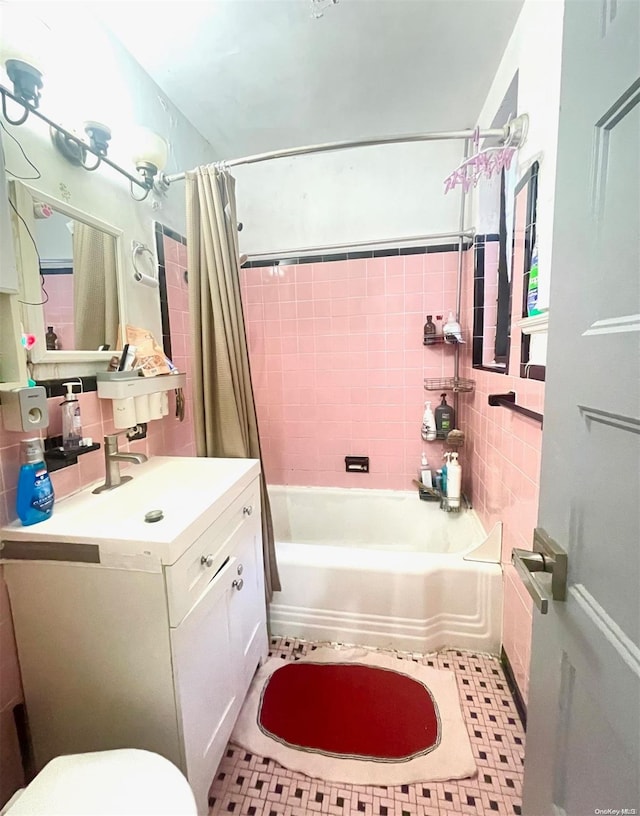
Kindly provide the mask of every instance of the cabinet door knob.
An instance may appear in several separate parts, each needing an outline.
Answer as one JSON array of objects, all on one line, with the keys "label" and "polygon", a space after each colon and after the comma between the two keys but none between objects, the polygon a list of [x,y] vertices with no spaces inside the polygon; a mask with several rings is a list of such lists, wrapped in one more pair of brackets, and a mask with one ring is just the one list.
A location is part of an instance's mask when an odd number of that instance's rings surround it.
[{"label": "cabinet door knob", "polygon": [[243,507],[243,514],[247,516],[251,515],[253,511],[253,509],[252,505],[248,505]]},{"label": "cabinet door knob", "polygon": [[238,578],[240,579],[235,579],[232,583],[232,587],[236,588],[238,591],[242,590],[244,582],[242,578]]},{"label": "cabinet door knob", "polygon": [[242,575],[243,571],[243,565],[241,564],[240,563],[237,567],[237,573],[238,575]]},{"label": "cabinet door knob", "polygon": [[200,561],[201,565],[208,567],[212,566],[214,562],[214,556],[213,554],[209,554],[207,555],[202,555]]}]

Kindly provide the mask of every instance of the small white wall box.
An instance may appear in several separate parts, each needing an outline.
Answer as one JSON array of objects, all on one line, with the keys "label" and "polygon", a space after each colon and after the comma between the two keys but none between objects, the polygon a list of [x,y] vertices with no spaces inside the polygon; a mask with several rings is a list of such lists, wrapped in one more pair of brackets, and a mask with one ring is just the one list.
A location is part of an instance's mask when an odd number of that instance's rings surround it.
[{"label": "small white wall box", "polygon": [[0,391],[0,402],[2,406],[3,425],[7,431],[31,431],[46,428],[49,422],[46,392],[45,388],[41,386],[33,386],[4,391]]}]

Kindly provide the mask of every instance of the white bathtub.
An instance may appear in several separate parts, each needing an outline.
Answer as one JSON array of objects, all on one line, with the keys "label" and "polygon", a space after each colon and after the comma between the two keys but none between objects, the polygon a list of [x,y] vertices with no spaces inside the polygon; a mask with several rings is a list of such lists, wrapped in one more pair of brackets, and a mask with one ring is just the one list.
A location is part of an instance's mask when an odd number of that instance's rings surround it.
[{"label": "white bathtub", "polygon": [[474,512],[444,513],[436,503],[419,501],[416,493],[395,491],[270,486],[270,493],[282,592],[275,593],[270,609],[272,634],[365,645],[425,653],[445,646],[498,653],[501,640],[502,585],[499,529],[487,537]]}]

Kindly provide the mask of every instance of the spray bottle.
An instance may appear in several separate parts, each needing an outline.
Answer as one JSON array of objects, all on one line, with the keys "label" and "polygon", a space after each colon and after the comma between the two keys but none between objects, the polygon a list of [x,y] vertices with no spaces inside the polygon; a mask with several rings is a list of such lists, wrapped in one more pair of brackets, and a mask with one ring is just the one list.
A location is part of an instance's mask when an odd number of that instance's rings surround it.
[{"label": "spray bottle", "polygon": [[67,451],[76,449],[80,446],[82,438],[82,429],[79,402],[73,392],[73,388],[79,383],[71,382],[66,382],[62,384],[67,388],[67,393],[61,405],[62,411],[62,448]]}]

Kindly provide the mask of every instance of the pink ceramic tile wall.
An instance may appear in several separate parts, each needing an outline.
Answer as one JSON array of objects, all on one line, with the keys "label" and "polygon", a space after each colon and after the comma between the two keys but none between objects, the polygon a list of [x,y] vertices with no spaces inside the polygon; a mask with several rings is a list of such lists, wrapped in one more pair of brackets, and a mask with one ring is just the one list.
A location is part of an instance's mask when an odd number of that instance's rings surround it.
[{"label": "pink ceramic tile wall", "polygon": [[[181,424],[175,417],[175,400],[173,391],[169,392],[170,410],[169,417],[148,423],[148,435],[145,440],[129,443],[125,439],[120,442],[120,448],[144,453],[148,456],[160,455],[195,456],[189,371],[188,342],[189,328],[186,286],[181,275],[186,266],[186,248],[171,239],[165,239],[165,248],[169,295],[170,316],[174,362],[180,370],[187,372],[188,383],[185,421]],[[0,807],[24,781],[13,717],[13,707],[23,699],[8,597],[0,566],[0,769]],[[0,407],[0,525],[15,519],[16,486],[20,459],[19,440],[28,434],[5,431],[2,421]],[[104,477],[103,450],[79,456],[78,464],[51,474],[57,500]],[[110,400],[99,400],[95,392],[79,396],[84,435],[101,442],[103,436],[114,431]],[[52,436],[61,434],[60,398],[48,400],[50,423],[45,435]]]},{"label": "pink ceramic tile wall", "polygon": [[45,275],[44,284],[48,299],[44,307],[46,326],[52,326],[58,339],[57,350],[63,350],[75,349],[73,303],[73,276],[68,274]]},{"label": "pink ceramic tile wall", "polygon": [[[476,380],[475,393],[464,397],[465,425],[467,440],[465,458],[471,466],[466,469],[465,481],[475,509],[488,530],[498,521],[503,521],[503,543],[502,554],[504,581],[503,644],[512,665],[520,689],[526,701],[528,691],[532,611],[530,599],[510,563],[512,547],[531,548],[533,532],[537,520],[542,432],[541,426],[537,422],[499,407],[489,407],[488,394],[516,391],[518,403],[538,412],[543,413],[544,383],[519,378],[521,333],[516,324],[521,315],[523,293],[524,231],[526,212],[526,189],[517,196],[509,371],[508,375],[473,369],[471,365],[471,347],[465,348],[462,359],[461,373]],[[463,318],[467,332],[471,326],[473,287],[473,254],[468,252],[465,267],[465,284],[463,288]],[[488,244],[485,253],[485,276],[490,277],[497,269],[497,244]]]},{"label": "pink ceramic tile wall", "polygon": [[[446,316],[455,306],[457,254],[452,252],[246,269],[242,270],[242,288],[252,371],[267,480],[274,484],[411,489],[424,446],[434,467],[441,464],[442,444],[421,442],[420,431],[425,398],[439,403],[439,393],[426,394],[422,379],[452,375],[453,359],[451,346],[423,346],[423,327],[427,314]],[[345,473],[344,456],[349,454],[370,456],[370,474]]]}]

